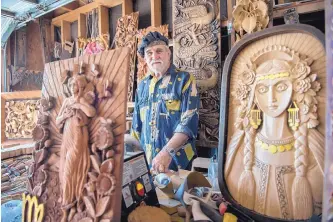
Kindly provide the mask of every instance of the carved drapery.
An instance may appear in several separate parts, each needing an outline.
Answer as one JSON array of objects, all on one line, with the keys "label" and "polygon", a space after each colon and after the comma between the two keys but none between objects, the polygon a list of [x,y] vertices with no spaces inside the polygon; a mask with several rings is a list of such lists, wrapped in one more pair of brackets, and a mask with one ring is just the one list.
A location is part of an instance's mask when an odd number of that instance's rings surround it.
[{"label": "carved drapery", "polygon": [[[164,36],[168,38],[168,25],[162,25],[158,27],[149,26],[148,28],[139,30],[137,35],[138,41],[138,46],[141,44],[143,36],[147,35],[149,32],[153,32],[156,31],[160,33]],[[137,83],[138,83],[144,78],[148,71],[148,67],[144,59],[138,53],[137,55],[138,60],[137,71]]]},{"label": "carved drapery", "polygon": [[[34,151],[34,163],[30,170],[33,176],[29,180],[29,193],[37,197],[40,203],[45,205],[45,214],[44,221],[120,221],[120,205],[115,203],[121,199],[121,186],[119,182],[122,175],[121,163],[123,155],[123,133],[125,128],[127,83],[129,70],[130,50],[125,48],[103,52],[97,55],[79,57],[79,62],[75,59],[64,60],[46,64],[43,85],[43,95],[40,101],[40,107],[37,125],[32,133],[36,144]],[[73,195],[68,195],[68,191],[75,191]],[[71,174],[71,182],[67,176]]]},{"label": "carved drapery", "polygon": [[131,51],[130,70],[129,82],[128,87],[128,101],[132,102],[133,98],[133,94],[134,76],[136,60],[136,54],[137,42],[136,35],[138,28],[138,24],[139,12],[136,12],[122,17],[118,19],[117,24],[115,39],[115,44],[116,48],[125,47],[129,47]]},{"label": "carved drapery", "polygon": [[5,135],[7,139],[30,138],[32,138],[32,132],[36,125],[38,108],[38,100],[13,100],[11,101],[6,101],[5,107],[6,111],[5,126]]},{"label": "carved drapery", "polygon": [[201,107],[199,111],[200,120],[199,139],[198,141],[201,146],[213,147],[217,147],[218,137],[219,107],[219,89],[218,84],[220,63],[219,65],[219,43],[218,39],[219,27],[219,0],[198,0],[194,1],[184,0],[173,0],[173,39],[174,43],[173,48],[173,61],[177,68],[187,71],[195,76],[201,95]]}]

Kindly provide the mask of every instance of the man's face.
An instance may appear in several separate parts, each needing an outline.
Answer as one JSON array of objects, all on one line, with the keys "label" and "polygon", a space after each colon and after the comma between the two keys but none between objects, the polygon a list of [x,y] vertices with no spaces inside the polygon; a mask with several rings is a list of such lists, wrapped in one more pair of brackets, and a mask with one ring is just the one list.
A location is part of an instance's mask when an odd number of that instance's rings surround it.
[{"label": "man's face", "polygon": [[147,47],[145,50],[145,60],[150,70],[156,74],[157,73],[163,74],[166,72],[170,65],[170,51],[168,47],[164,45],[155,45],[153,46]]}]

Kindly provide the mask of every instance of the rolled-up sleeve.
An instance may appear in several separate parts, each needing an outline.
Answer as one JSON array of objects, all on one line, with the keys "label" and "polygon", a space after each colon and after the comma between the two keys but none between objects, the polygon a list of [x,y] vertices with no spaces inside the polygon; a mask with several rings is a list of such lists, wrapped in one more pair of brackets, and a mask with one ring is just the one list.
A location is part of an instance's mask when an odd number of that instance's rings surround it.
[{"label": "rolled-up sleeve", "polygon": [[135,103],[133,116],[131,132],[131,135],[139,141],[140,141],[141,134],[142,130],[142,121],[140,117],[140,111],[138,103],[138,94],[136,91],[135,99]]},{"label": "rolled-up sleeve", "polygon": [[195,139],[197,135],[199,118],[198,112],[199,110],[199,104],[200,102],[198,93],[195,79],[193,75],[189,75],[189,77],[182,89],[181,113],[181,119],[174,132],[183,133],[189,136],[189,139]]}]

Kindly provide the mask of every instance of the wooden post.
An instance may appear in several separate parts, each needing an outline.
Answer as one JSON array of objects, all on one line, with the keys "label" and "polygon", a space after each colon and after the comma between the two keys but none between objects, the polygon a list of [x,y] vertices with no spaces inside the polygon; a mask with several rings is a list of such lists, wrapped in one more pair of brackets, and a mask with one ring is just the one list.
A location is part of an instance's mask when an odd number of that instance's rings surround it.
[{"label": "wooden post", "polygon": [[133,0],[123,0],[122,7],[122,16],[128,15],[129,14],[133,12]]},{"label": "wooden post", "polygon": [[71,41],[71,36],[70,23],[66,21],[62,20],[61,23],[61,42],[64,47],[65,41]]},{"label": "wooden post", "polygon": [[82,37],[85,38],[87,37],[86,32],[86,15],[84,14],[79,14],[78,21],[78,37]]},{"label": "wooden post", "polygon": [[161,10],[161,0],[151,0],[151,26],[157,27],[161,25],[163,25],[162,24],[161,17],[162,19]]},{"label": "wooden post", "polygon": [[99,35],[100,35],[104,34],[109,33],[109,19],[108,8],[104,6],[99,5],[98,7],[98,11],[99,21],[98,19],[99,25]]}]

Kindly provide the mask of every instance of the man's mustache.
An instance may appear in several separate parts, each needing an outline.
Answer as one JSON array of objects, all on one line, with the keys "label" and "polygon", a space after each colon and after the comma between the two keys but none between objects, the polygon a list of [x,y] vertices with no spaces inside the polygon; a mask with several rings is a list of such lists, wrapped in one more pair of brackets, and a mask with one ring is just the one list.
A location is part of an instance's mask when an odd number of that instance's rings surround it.
[{"label": "man's mustache", "polygon": [[152,64],[158,62],[162,63],[163,65],[163,61],[159,59],[160,60],[153,60],[149,63]]}]

